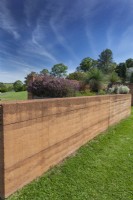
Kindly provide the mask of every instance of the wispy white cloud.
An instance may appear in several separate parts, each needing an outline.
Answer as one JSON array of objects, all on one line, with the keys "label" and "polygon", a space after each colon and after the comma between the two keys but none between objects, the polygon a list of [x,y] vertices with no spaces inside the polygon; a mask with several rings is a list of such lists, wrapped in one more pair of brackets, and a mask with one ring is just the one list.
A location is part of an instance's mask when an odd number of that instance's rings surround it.
[{"label": "wispy white cloud", "polygon": [[17,71],[13,72],[15,71],[9,73],[9,71],[4,71],[0,69],[0,75],[1,73],[0,82],[9,83],[9,82],[12,83],[16,81],[17,80],[25,81],[24,80],[24,76],[25,78],[26,73],[22,73],[21,71]]},{"label": "wispy white cloud", "polygon": [[[121,0],[119,0],[114,3],[115,6],[110,24],[108,25],[107,34],[107,47],[112,49],[114,54],[115,60],[118,62],[123,62],[127,59],[131,57],[133,57],[133,45],[131,41],[132,41],[133,30],[132,19],[133,1],[131,0],[123,0],[121,3]],[[118,8],[118,5],[122,5],[120,6]],[[125,16],[124,18],[122,17]],[[127,11],[128,9],[128,13]],[[126,12],[126,16],[125,14]],[[119,29],[120,27],[120,31]]]},{"label": "wispy white cloud", "polygon": [[120,40],[117,44],[117,45],[115,49],[115,53],[116,59],[118,62],[123,61],[124,61],[129,58],[132,58],[133,56],[133,43],[131,42],[133,38],[133,27],[131,24],[130,28],[129,26],[127,30],[125,30],[125,31],[122,35]]},{"label": "wispy white cloud", "polygon": [[[48,14],[48,10],[50,7],[51,3],[46,4],[46,5],[44,10],[41,10],[41,7],[39,14],[37,14],[36,22],[33,29],[33,26],[31,29],[31,37],[27,40],[24,42],[23,49],[25,49],[25,52],[29,54],[33,54],[35,56],[40,56],[42,60],[47,60],[52,63],[58,62],[56,58],[48,47],[47,47],[49,42],[46,38],[47,26],[47,20],[45,24],[45,22],[44,17]],[[38,5],[38,1],[37,0],[33,1],[31,0],[27,0],[25,6],[25,10],[26,18],[28,26],[30,26],[33,19],[32,18],[35,12]]]},{"label": "wispy white cloud", "polygon": [[96,54],[97,56],[97,50],[95,38],[94,38],[92,33],[88,27],[86,25],[86,30],[85,30],[88,42],[88,47],[89,45],[88,49],[89,48],[93,56],[95,57]]},{"label": "wispy white cloud", "polygon": [[31,25],[30,21],[31,23],[31,17],[36,6],[36,1],[31,0],[27,0],[25,3],[24,8],[24,12],[26,16],[26,22],[29,27]]},{"label": "wispy white cloud", "polygon": [[56,58],[49,52],[41,45],[35,40],[34,43],[32,43],[29,41],[30,42],[26,44],[26,51],[31,54],[34,55],[32,54],[36,55],[43,56],[41,57],[45,59],[43,60],[48,60],[52,63],[58,62]]},{"label": "wispy white cloud", "polygon": [[103,1],[105,0],[101,0],[99,3],[99,0],[94,0],[86,1],[88,0],[83,0],[83,6],[84,4],[83,10],[84,8],[83,12],[84,14],[83,13],[83,18],[85,23],[85,27],[84,27],[86,38],[87,38],[88,48],[93,56],[94,57],[98,54],[97,49],[97,38],[94,37],[94,35],[95,31],[93,25],[94,27],[94,23],[96,15],[98,15],[98,14],[103,8],[103,6],[106,7],[106,3],[104,6]]},{"label": "wispy white cloud", "polygon": [[[7,59],[0,57],[0,75],[1,73],[0,80],[2,82],[13,82],[18,79],[22,80],[23,81],[24,81],[24,77],[32,71],[36,71],[36,67],[28,64],[24,61],[18,57],[19,58],[13,56],[8,53],[7,52],[8,59]],[[6,52],[5,53],[6,55]]]},{"label": "wispy white cloud", "polygon": [[[115,39],[117,34],[119,31],[119,27],[123,28],[122,27],[122,26],[126,28],[124,29],[128,29],[130,25],[127,24],[132,24],[132,15],[133,5],[133,1],[131,0],[122,0],[124,1],[119,0],[115,2],[113,2],[113,4],[114,6],[112,18],[108,25],[107,34],[106,32],[107,38],[107,45],[110,49],[111,48],[115,46],[117,47],[120,39],[121,39],[121,34],[123,34],[123,32],[119,34],[119,39],[116,44],[116,42]],[[125,16],[124,18],[122,17]],[[126,24],[127,26],[125,27]],[[121,27],[120,25],[121,23]]]},{"label": "wispy white cloud", "polygon": [[[50,17],[49,23],[50,27],[56,38],[57,43],[61,45],[70,55],[71,57],[72,55],[73,59],[78,60],[78,58],[75,53],[71,45],[64,36],[66,25],[67,23],[73,20],[73,15],[71,15],[72,13],[73,8],[72,7],[69,11],[69,14],[64,15],[65,4],[60,4],[58,8],[58,12],[54,13],[54,15]],[[76,11],[75,14],[76,16]]]},{"label": "wispy white cloud", "polygon": [[5,0],[1,0],[0,3],[0,27],[4,30],[11,34],[12,34],[15,39],[18,39],[20,36],[18,32],[17,27],[15,21],[11,15],[10,11],[7,6],[7,1]]},{"label": "wispy white cloud", "polygon": [[[67,0],[60,0],[54,1],[44,0],[27,0],[23,1],[24,9],[19,16],[15,9],[11,10],[12,6],[9,7],[9,0],[0,0],[0,28],[12,35],[16,40],[7,37],[5,41],[1,41],[0,46],[0,55],[4,56],[0,60],[0,71],[8,66],[8,65],[12,67],[14,71],[10,73],[15,72],[19,74],[20,78],[30,71],[34,71],[41,70],[41,66],[51,66],[56,63],[63,62],[70,67],[69,71],[72,72],[79,64],[84,55],[92,56],[96,59],[101,49],[106,47],[105,46],[112,49],[116,60],[116,56],[120,60],[122,58],[132,57],[133,53],[133,46],[131,42],[132,41],[133,29],[132,24],[128,22],[132,19],[133,0],[116,0],[118,1],[110,0],[107,4],[107,0],[73,0],[75,1]],[[129,7],[128,12],[126,12],[127,26],[119,36],[118,41],[116,35],[121,22],[121,16],[124,14],[127,7]],[[18,25],[15,19],[15,15],[20,17],[20,21],[25,24]],[[102,19],[106,13],[109,14],[108,25],[106,20]],[[1,30],[0,36],[4,33]],[[102,30],[102,25],[106,29]],[[101,28],[98,23],[101,22]],[[6,76],[5,72],[2,76]],[[17,39],[20,39],[18,44]]]},{"label": "wispy white cloud", "polygon": [[118,51],[123,50],[124,51],[128,49],[129,49],[133,51],[133,43],[131,42],[133,38],[133,25],[130,26],[126,29],[128,30],[124,30],[126,31],[122,34],[120,43],[119,44],[117,47]]},{"label": "wispy white cloud", "polygon": [[36,55],[44,56],[45,59],[47,59],[52,62],[57,62],[57,60],[54,55],[47,50],[42,43],[44,43],[44,38],[42,38],[43,29],[42,29],[40,24],[37,24],[37,26],[35,30],[33,31],[31,40],[28,41],[28,44],[26,41],[26,51],[29,51],[29,53],[38,54]]},{"label": "wispy white cloud", "polygon": [[61,32],[58,28],[58,26],[59,25],[55,24],[55,22],[51,20],[50,22],[51,28],[54,33],[59,44],[63,46],[65,50],[67,50],[70,55],[73,56],[74,59],[77,60],[78,60],[78,58],[75,53],[70,44],[69,45],[67,41]]},{"label": "wispy white cloud", "polygon": [[[56,44],[61,45],[64,49],[69,55],[71,58],[72,56],[76,63],[79,59],[75,52],[74,48],[72,47],[70,42],[67,38],[65,32],[66,32],[66,28],[68,24],[76,21],[81,18],[86,20],[86,35],[88,39],[88,43],[90,44],[90,48],[94,53],[95,54],[96,53],[95,48],[94,41],[92,35],[88,26],[88,13],[91,17],[91,13],[96,13],[96,11],[94,11],[94,7],[98,4],[99,0],[82,0],[84,1],[77,0],[76,3],[70,5],[69,10],[66,10],[67,2],[65,1],[60,1],[54,2],[48,1],[46,5],[44,10],[41,11],[39,17],[38,17],[36,25],[32,33],[32,45],[30,39],[28,43],[27,44],[27,50],[31,51],[32,53],[36,53],[40,55],[45,56],[50,59],[54,62],[58,61],[57,60],[51,52],[54,52]],[[31,0],[27,0],[27,2],[25,10],[27,17],[28,24],[31,19],[33,14],[35,11],[35,5],[37,1],[34,1],[33,5]],[[55,40],[50,41],[46,39],[49,37],[49,34],[53,33],[55,38]],[[49,12],[53,12],[51,16],[49,16]],[[42,45],[43,42],[45,45],[45,49]],[[45,16],[47,16],[47,21],[45,20]]]},{"label": "wispy white cloud", "polygon": [[[33,71],[35,70],[35,66],[33,66],[25,62],[22,58],[20,60],[20,58],[16,56],[12,56],[11,54],[5,52],[4,54],[8,56],[8,61],[6,58],[2,58],[1,56],[0,63],[0,68],[3,68],[3,65],[6,64],[6,67],[11,67],[13,71],[16,70],[23,71],[21,72],[29,71],[27,72]],[[1,54],[1,50],[0,52]]]},{"label": "wispy white cloud", "polygon": [[119,2],[115,2],[116,6],[115,6],[113,11],[112,20],[111,18],[108,26],[108,29],[106,30],[107,46],[108,48],[112,48],[113,45],[114,47],[115,38],[116,34],[115,33],[117,32],[117,28],[119,24],[121,21],[121,17],[125,8],[125,2],[124,2],[125,0],[123,2],[119,8],[118,10],[117,4],[121,3],[120,0],[117,1]]},{"label": "wispy white cloud", "polygon": [[[36,56],[40,56],[40,57],[50,61],[50,62],[54,64],[60,62],[64,62],[60,59],[56,58],[57,53],[56,46],[57,45],[61,45],[70,57],[73,57],[74,62],[79,62],[79,58],[78,58],[70,44],[64,36],[63,32],[64,32],[67,23],[71,22],[70,21],[75,19],[78,12],[77,13],[78,9],[76,6],[77,11],[76,9],[75,15],[73,12],[75,7],[74,4],[70,4],[72,5],[67,13],[65,11],[65,15],[64,16],[65,7],[67,2],[65,1],[57,1],[56,3],[53,1],[47,1],[46,6],[45,4],[45,9],[40,10],[40,12],[37,16],[36,22],[31,34],[31,38],[26,41],[25,41],[23,49],[29,54],[33,54]],[[28,25],[31,25],[32,18],[34,14],[36,9],[36,5],[37,1],[32,2],[31,0],[27,0],[25,6],[25,11]],[[48,40],[49,36],[50,34],[51,36],[51,40]],[[80,2],[79,0],[77,1]]]}]

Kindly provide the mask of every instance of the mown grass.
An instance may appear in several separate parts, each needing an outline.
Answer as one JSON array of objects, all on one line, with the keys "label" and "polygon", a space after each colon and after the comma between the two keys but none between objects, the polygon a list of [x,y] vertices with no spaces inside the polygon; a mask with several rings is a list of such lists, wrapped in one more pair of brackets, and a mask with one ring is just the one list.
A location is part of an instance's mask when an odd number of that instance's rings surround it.
[{"label": "mown grass", "polygon": [[26,100],[27,98],[27,91],[24,91],[20,92],[11,92],[1,93],[0,96],[0,100],[3,101],[18,100]]},{"label": "mown grass", "polygon": [[106,132],[79,149],[75,156],[73,156],[67,159],[60,165],[59,165],[43,175],[43,176],[30,184],[26,186],[8,199],[9,200],[132,200],[133,198],[133,108],[132,110],[132,115],[128,119],[124,120],[116,126],[112,127]]}]

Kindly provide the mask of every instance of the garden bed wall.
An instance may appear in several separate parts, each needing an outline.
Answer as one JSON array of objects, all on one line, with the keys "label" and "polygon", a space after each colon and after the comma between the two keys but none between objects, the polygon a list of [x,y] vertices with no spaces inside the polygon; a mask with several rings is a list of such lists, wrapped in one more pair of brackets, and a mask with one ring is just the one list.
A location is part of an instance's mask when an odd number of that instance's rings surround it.
[{"label": "garden bed wall", "polygon": [[130,115],[131,105],[131,95],[107,95],[103,96],[81,97],[71,98],[36,100],[22,101],[11,103],[3,103],[0,108],[1,116],[0,131],[0,196],[5,198],[37,177],[41,175],[51,167],[55,165],[74,152],[81,146],[105,130],[113,124],[117,123],[122,119]]}]

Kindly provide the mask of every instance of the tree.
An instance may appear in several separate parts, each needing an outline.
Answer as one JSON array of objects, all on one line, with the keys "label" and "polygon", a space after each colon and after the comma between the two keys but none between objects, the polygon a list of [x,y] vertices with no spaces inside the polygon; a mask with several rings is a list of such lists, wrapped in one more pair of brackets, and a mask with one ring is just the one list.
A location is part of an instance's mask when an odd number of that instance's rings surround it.
[{"label": "tree", "polygon": [[7,85],[1,82],[0,83],[0,92],[2,92],[3,93],[8,91]]},{"label": "tree", "polygon": [[126,63],[119,63],[121,64],[117,65],[116,70],[115,70],[118,75],[122,80],[122,82],[125,82],[126,81],[127,73],[127,68]]},{"label": "tree", "polygon": [[99,91],[102,87],[103,78],[103,74],[99,69],[95,68],[93,69],[91,69],[90,72],[89,72],[85,82],[88,84],[89,84],[91,91],[95,92],[99,92]]},{"label": "tree", "polygon": [[120,81],[120,79],[117,73],[115,72],[111,72],[113,73],[109,74],[108,78],[109,84],[108,83],[108,88],[111,88],[113,85],[114,84],[119,81]]},{"label": "tree", "polygon": [[58,77],[65,77],[67,74],[67,69],[69,68],[62,63],[60,63],[55,65],[54,65],[51,70],[51,73],[49,73],[53,76]]},{"label": "tree", "polygon": [[80,72],[77,71],[77,72],[70,73],[67,77],[67,79],[72,80],[83,81],[86,77],[86,73],[82,72],[78,71]]},{"label": "tree", "polygon": [[23,91],[23,85],[22,81],[18,80],[14,82],[13,87],[15,92]]},{"label": "tree", "polygon": [[77,71],[87,72],[88,71],[95,66],[96,66],[97,63],[98,62],[89,57],[85,57],[87,58],[84,58],[81,62],[79,67],[77,67]]},{"label": "tree", "polygon": [[129,81],[133,80],[132,79],[133,65],[133,59],[132,58],[128,58],[130,59],[127,59],[125,63],[126,63],[127,71],[126,76],[127,76],[126,80]]},{"label": "tree", "polygon": [[131,58],[127,59],[126,62],[127,68],[132,68],[133,66],[133,59]]},{"label": "tree", "polygon": [[115,72],[112,72],[109,76],[109,81],[112,85],[113,84],[119,81],[121,79],[117,76],[119,75]]},{"label": "tree", "polygon": [[13,91],[13,84],[7,84],[7,90],[9,91]]},{"label": "tree", "polygon": [[26,86],[28,84],[28,80],[30,76],[36,76],[37,74],[37,73],[33,71],[29,73],[25,78],[24,84],[25,82]]},{"label": "tree", "polygon": [[105,49],[107,50],[102,51],[100,55],[99,56],[98,62],[98,66],[104,73],[108,73],[111,69],[112,68],[112,64],[114,64],[113,61],[113,54],[111,50],[109,49]]},{"label": "tree", "polygon": [[40,74],[44,75],[48,75],[49,74],[49,70],[44,68],[44,69],[40,71]]},{"label": "tree", "polygon": [[132,71],[130,78],[130,83],[133,83],[133,73]]}]

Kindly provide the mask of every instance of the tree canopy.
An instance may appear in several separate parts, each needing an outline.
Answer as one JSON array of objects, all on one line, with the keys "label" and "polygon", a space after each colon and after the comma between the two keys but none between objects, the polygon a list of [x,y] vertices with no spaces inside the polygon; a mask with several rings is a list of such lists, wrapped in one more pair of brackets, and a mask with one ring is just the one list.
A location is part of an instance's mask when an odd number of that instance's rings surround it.
[{"label": "tree canopy", "polygon": [[38,73],[33,71],[29,73],[25,78],[24,84],[25,83],[27,86],[28,82],[28,78],[31,76],[36,76],[37,74]]},{"label": "tree canopy", "polygon": [[15,92],[23,91],[23,85],[22,81],[18,80],[14,82],[13,87]]},{"label": "tree canopy", "polygon": [[67,76],[67,79],[72,80],[82,81],[85,80],[86,74],[86,73],[78,71],[71,73]]},{"label": "tree canopy", "polygon": [[103,75],[103,74],[99,69],[95,68],[93,69],[91,69],[88,73],[86,80],[86,83],[88,83],[90,87],[91,91],[95,92],[99,92],[102,87]]},{"label": "tree canopy", "polygon": [[105,49],[107,50],[102,51],[100,55],[99,56],[98,63],[99,69],[101,69],[104,73],[105,71],[105,73],[110,71],[114,64],[113,61],[113,54],[111,50],[109,49]]},{"label": "tree canopy", "polygon": [[121,64],[117,65],[116,70],[116,72],[118,75],[122,80],[122,82],[125,82],[126,80],[127,72],[127,68],[126,63],[119,63]]},{"label": "tree canopy", "polygon": [[77,71],[81,71],[86,72],[90,70],[92,68],[93,68],[96,63],[97,62],[93,59],[89,57],[87,57],[83,59],[80,64],[78,68],[77,66]]},{"label": "tree canopy", "polygon": [[131,58],[127,59],[126,62],[127,68],[132,68],[133,66],[133,59]]},{"label": "tree canopy", "polygon": [[39,72],[41,73],[39,74],[48,75],[49,74],[49,70],[45,68]]},{"label": "tree canopy", "polygon": [[68,67],[62,63],[58,63],[60,64],[56,64],[52,67],[51,72],[50,74],[56,77],[66,77],[67,73]]}]

